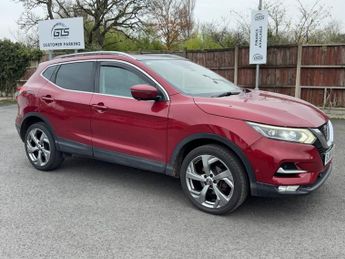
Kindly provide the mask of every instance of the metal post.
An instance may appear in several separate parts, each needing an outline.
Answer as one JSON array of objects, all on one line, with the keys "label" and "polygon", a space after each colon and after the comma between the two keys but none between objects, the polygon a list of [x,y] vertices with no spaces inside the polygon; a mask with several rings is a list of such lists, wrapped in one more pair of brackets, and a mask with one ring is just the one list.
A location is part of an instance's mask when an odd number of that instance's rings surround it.
[{"label": "metal post", "polygon": [[301,96],[301,73],[302,55],[303,47],[300,43],[300,45],[298,45],[297,58],[296,76],[295,91],[295,97],[300,98]]},{"label": "metal post", "polygon": [[[255,86],[255,90],[259,90],[259,80],[260,72],[259,74],[260,70],[260,65],[257,64],[256,67],[256,77]],[[262,0],[259,0],[259,4],[258,9],[261,10],[262,10]]]},{"label": "metal post", "polygon": [[234,55],[234,84],[237,85],[238,83],[238,57],[239,53],[238,55],[239,49],[237,45],[236,44]]},{"label": "metal post", "polygon": [[78,49],[76,49],[75,48],[74,53],[78,53]]},{"label": "metal post", "polygon": [[53,56],[53,50],[49,50],[48,53],[48,59],[51,60],[52,60]]},{"label": "metal post", "polygon": [[256,68],[256,77],[255,86],[255,90],[259,90],[259,74],[260,76],[259,71],[259,67],[260,67],[257,63]]}]

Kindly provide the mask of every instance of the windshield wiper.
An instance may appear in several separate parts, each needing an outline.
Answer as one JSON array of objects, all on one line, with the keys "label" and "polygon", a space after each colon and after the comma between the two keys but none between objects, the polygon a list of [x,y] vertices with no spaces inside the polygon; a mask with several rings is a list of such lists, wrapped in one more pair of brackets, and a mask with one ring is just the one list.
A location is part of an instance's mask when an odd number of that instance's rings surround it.
[{"label": "windshield wiper", "polygon": [[213,97],[224,97],[233,95],[237,95],[241,93],[239,92],[232,92],[228,91],[230,92],[225,92],[218,95],[212,96]]}]

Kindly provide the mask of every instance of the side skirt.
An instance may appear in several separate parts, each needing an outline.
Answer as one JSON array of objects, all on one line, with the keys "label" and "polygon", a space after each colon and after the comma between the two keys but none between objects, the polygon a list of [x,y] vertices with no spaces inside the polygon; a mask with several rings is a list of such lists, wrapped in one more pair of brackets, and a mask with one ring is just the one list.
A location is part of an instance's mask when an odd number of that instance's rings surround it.
[{"label": "side skirt", "polygon": [[98,148],[92,148],[91,146],[72,141],[67,140],[60,138],[56,138],[56,143],[59,151],[67,153],[84,156],[91,157],[101,160],[122,165],[144,170],[156,172],[161,173],[165,173],[166,166],[164,163],[160,163],[156,161],[149,160],[138,157],[116,152],[106,150]]},{"label": "side skirt", "polygon": [[73,141],[67,140],[61,138],[55,137],[58,150],[65,153],[81,155],[82,156],[87,156],[91,157],[93,156],[92,151],[92,147],[88,145]]},{"label": "side skirt", "polygon": [[93,149],[94,157],[97,159],[131,167],[132,167],[144,170],[156,172],[160,173],[164,173],[166,165],[165,164],[154,161],[141,158],[140,157],[132,156],[125,154],[96,148]]}]

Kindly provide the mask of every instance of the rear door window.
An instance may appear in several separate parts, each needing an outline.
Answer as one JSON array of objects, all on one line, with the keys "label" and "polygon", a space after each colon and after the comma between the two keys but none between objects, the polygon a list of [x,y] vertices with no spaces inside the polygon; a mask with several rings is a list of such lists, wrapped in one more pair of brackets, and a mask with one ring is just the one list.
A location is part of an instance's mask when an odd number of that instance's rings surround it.
[{"label": "rear door window", "polygon": [[95,66],[94,62],[75,62],[77,63],[62,64],[59,68],[56,75],[55,84],[61,87],[66,89],[87,92],[94,92],[94,76]]}]

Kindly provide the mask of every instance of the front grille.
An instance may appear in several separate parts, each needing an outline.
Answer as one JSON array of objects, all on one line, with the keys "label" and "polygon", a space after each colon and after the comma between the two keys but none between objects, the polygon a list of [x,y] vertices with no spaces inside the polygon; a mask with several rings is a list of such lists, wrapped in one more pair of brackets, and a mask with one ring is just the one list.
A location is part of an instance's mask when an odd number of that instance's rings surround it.
[{"label": "front grille", "polygon": [[322,159],[323,159],[324,155],[324,154],[330,147],[331,146],[325,143],[330,140],[332,132],[329,132],[333,129],[331,128],[330,127],[330,122],[327,122],[316,129],[320,132],[318,134],[317,131],[313,130],[315,131],[312,130],[317,138],[313,145],[317,148],[319,152]]},{"label": "front grille", "polygon": [[324,148],[319,140],[320,139],[316,139],[316,140],[313,145],[318,149],[320,156],[323,161],[324,158],[324,154],[328,149],[329,148]]}]

